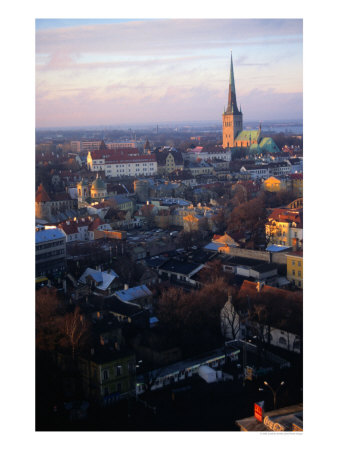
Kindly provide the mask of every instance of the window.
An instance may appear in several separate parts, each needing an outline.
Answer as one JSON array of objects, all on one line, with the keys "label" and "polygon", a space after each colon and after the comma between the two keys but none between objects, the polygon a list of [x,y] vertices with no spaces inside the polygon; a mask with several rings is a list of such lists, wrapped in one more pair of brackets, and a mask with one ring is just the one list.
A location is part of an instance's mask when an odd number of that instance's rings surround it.
[{"label": "window", "polygon": [[299,341],[295,341],[293,345],[293,348],[296,349],[300,349],[300,342]]},{"label": "window", "polygon": [[104,370],[103,373],[103,380],[107,380],[109,376],[108,371],[109,370]]},{"label": "window", "polygon": [[301,271],[298,271],[298,275],[300,278],[301,274]]},{"label": "window", "polygon": [[292,261],[292,265],[294,266],[295,265],[295,261]]},{"label": "window", "polygon": [[116,376],[121,376],[122,372],[122,366],[118,365],[117,367],[116,365]]},{"label": "window", "polygon": [[295,270],[292,270],[292,275],[295,275]]},{"label": "window", "polygon": [[122,391],[122,387],[121,383],[118,383],[117,386],[117,390],[120,394]]},{"label": "window", "polygon": [[301,266],[301,262],[299,260],[298,265],[299,268]]},{"label": "window", "polygon": [[301,287],[301,281],[298,281],[298,286]]},{"label": "window", "polygon": [[283,345],[286,345],[287,343],[286,339],[284,337],[280,337],[279,339],[279,343]]},{"label": "window", "polygon": [[104,394],[106,397],[109,393],[109,391],[108,387],[104,387]]}]

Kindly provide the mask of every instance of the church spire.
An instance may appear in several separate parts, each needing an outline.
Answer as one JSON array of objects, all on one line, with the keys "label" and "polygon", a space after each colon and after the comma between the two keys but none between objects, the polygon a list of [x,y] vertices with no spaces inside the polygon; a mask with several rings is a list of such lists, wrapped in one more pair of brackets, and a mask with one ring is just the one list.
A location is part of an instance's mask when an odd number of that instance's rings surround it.
[{"label": "church spire", "polygon": [[236,97],[235,84],[233,67],[232,52],[231,53],[230,73],[229,82],[228,103],[227,109],[226,112],[228,114],[240,114],[240,113],[237,106]]}]

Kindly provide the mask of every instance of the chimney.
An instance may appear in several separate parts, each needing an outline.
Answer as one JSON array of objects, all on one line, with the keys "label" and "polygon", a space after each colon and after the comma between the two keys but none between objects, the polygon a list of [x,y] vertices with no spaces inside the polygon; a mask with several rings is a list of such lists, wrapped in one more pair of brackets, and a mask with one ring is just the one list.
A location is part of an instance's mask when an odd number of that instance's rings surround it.
[{"label": "chimney", "polygon": [[293,238],[292,241],[292,249],[293,251],[297,251],[298,247],[298,240],[297,238]]}]

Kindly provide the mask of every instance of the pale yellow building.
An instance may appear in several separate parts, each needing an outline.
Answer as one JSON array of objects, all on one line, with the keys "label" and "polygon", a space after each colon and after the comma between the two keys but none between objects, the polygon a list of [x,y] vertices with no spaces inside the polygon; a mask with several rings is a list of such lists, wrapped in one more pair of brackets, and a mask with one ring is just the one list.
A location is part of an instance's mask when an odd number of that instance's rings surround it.
[{"label": "pale yellow building", "polygon": [[303,225],[302,210],[300,209],[275,208],[270,215],[265,226],[266,232],[266,237],[269,245],[273,245],[292,246],[295,251],[302,247],[303,243]]},{"label": "pale yellow building", "polygon": [[286,255],[287,259],[287,279],[293,283],[297,288],[303,289],[303,251],[298,251],[296,252],[291,252]]},{"label": "pale yellow building", "polygon": [[175,149],[162,149],[155,153],[157,164],[157,170],[159,175],[172,173],[177,170],[183,170],[184,166],[183,160],[181,152]]},{"label": "pale yellow building", "polygon": [[284,184],[281,181],[281,180],[275,177],[272,176],[270,177],[264,181],[264,190],[270,192],[278,192],[284,188]]}]

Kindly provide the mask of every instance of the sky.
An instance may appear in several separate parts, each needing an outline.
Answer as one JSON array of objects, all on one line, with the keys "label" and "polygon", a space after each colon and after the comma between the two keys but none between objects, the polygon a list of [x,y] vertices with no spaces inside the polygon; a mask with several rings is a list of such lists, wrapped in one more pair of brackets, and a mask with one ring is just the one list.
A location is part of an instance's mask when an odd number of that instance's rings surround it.
[{"label": "sky", "polygon": [[154,124],[174,121],[221,121],[221,116],[227,101],[231,50],[233,55],[237,102],[242,108],[244,121],[257,120],[302,120],[303,100],[303,58],[302,54],[303,26],[301,19],[130,19],[36,19],[36,127],[124,125],[142,123]]}]

